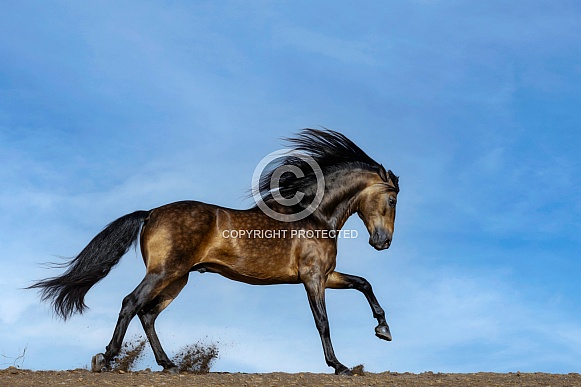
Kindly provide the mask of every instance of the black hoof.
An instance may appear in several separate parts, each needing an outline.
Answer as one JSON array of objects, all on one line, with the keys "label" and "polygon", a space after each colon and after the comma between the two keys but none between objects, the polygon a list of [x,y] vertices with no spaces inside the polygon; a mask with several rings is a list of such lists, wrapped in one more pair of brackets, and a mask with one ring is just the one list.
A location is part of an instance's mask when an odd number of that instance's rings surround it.
[{"label": "black hoof", "polygon": [[375,329],[375,335],[379,338],[388,341],[392,341],[392,337],[388,326],[386,325],[378,325]]},{"label": "black hoof", "polygon": [[179,368],[176,366],[171,366],[173,367],[164,368],[163,372],[166,373],[170,374],[175,375],[179,374]]},{"label": "black hoof", "polygon": [[107,369],[107,362],[105,358],[104,354],[100,353],[92,357],[91,366],[91,371],[94,372],[99,372],[106,371]]},{"label": "black hoof", "polygon": [[353,374],[351,370],[346,367],[342,365],[335,369],[335,374],[338,375],[353,376]]}]

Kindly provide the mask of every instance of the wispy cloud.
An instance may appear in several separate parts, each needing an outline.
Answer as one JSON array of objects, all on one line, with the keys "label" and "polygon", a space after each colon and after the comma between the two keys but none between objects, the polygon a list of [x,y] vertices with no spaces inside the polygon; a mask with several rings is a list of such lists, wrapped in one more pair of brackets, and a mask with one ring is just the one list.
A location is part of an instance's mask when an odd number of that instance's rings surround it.
[{"label": "wispy cloud", "polygon": [[339,38],[325,35],[322,33],[296,26],[287,26],[279,28],[274,37],[275,41],[279,44],[284,44],[294,46],[301,50],[311,53],[322,55],[339,61],[344,63],[370,65],[375,65],[377,62],[373,54],[373,48],[370,41]]}]

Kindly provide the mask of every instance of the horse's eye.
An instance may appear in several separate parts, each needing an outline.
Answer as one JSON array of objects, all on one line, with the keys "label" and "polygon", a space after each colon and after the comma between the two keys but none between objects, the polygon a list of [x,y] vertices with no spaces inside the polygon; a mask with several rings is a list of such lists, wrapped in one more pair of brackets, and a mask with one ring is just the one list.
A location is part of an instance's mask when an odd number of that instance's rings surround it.
[{"label": "horse's eye", "polygon": [[389,198],[388,203],[391,208],[394,208],[396,204],[396,200],[393,198]]}]

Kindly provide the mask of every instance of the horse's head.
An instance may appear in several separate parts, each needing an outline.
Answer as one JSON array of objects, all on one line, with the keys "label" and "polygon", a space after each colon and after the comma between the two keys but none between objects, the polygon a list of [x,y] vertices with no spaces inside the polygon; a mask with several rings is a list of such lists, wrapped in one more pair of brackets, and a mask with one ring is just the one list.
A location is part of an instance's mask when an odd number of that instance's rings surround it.
[{"label": "horse's head", "polygon": [[391,170],[386,171],[384,167],[380,165],[378,173],[381,179],[364,189],[360,194],[359,204],[357,213],[364,223],[370,235],[369,242],[375,249],[380,250],[389,248],[392,240],[396,212],[397,196],[399,191],[398,178]]}]

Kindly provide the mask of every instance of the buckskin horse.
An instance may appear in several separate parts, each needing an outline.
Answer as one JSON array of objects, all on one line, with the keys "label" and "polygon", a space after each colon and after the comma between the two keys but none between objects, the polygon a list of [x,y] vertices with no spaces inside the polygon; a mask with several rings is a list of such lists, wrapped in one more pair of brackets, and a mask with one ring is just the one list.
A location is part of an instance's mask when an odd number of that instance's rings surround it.
[{"label": "buckskin horse", "polygon": [[[98,372],[109,369],[110,363],[119,352],[130,321],[138,315],[158,363],[167,372],[177,373],[177,367],[164,352],[154,327],[155,319],[178,295],[188,281],[189,273],[194,271],[217,273],[234,280],[257,285],[280,284],[303,284],[322,343],[326,362],[338,374],[350,375],[351,371],[336,358],[332,345],[325,303],[325,289],[356,289],[364,294],[378,323],[375,329],[376,336],[387,341],[392,339],[384,312],[366,279],[336,271],[337,234],[351,215],[358,213],[369,233],[369,244],[378,250],[387,249],[391,244],[395,220],[399,178],[375,161],[344,135],[330,130],[304,129],[294,137],[286,139],[293,149],[262,175],[254,192],[259,198],[255,207],[243,211],[195,201],[182,201],[169,204],[147,211],[137,211],[121,217],[108,225],[75,257],[60,266],[67,269],[62,275],[37,282],[28,288],[40,289],[42,301],[50,301],[57,315],[65,320],[75,313],[82,313],[87,309],[83,299],[90,288],[106,276],[139,237],[146,273],[140,284],[124,298],[113,336],[104,354],[100,353],[92,357],[92,370]],[[277,230],[276,237],[252,237],[241,232],[234,239],[232,230]]]}]

